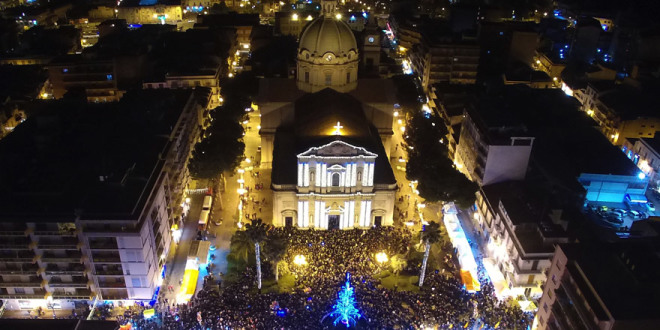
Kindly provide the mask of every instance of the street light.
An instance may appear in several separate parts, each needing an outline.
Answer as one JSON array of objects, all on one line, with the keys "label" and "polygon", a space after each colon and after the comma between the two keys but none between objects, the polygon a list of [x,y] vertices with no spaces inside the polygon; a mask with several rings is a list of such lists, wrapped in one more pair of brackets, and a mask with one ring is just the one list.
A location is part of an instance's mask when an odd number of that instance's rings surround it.
[{"label": "street light", "polygon": [[306,257],[302,255],[296,255],[294,258],[293,263],[299,266],[307,265]]},{"label": "street light", "polygon": [[376,261],[382,264],[388,261],[388,257],[386,253],[384,252],[380,252],[375,255],[376,259]]}]

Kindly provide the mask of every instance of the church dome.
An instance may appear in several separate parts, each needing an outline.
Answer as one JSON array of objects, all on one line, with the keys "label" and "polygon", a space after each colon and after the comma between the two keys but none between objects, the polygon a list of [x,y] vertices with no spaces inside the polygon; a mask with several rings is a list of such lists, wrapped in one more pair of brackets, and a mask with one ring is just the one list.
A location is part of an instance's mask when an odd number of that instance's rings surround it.
[{"label": "church dome", "polygon": [[310,23],[301,35],[299,45],[299,53],[306,50],[314,56],[322,56],[327,53],[331,53],[335,56],[339,57],[348,55],[350,51],[357,52],[357,45],[356,40],[351,30],[347,24],[339,20],[328,17],[320,17]]}]

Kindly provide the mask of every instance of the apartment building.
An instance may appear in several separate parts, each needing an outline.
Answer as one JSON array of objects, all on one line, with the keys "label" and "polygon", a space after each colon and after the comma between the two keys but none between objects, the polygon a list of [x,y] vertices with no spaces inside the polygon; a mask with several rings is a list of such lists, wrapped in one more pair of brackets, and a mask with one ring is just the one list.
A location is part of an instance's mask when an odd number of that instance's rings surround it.
[{"label": "apartment building", "polygon": [[428,104],[429,108],[441,117],[448,131],[447,140],[442,142],[447,144],[450,159],[454,159],[454,156],[459,138],[462,122],[464,118],[464,113],[467,105],[475,99],[476,95],[471,85],[454,85],[447,83],[438,83],[432,85],[427,93],[428,99]]},{"label": "apartment building", "polygon": [[151,300],[162,279],[162,269],[186,206],[184,192],[189,180],[187,165],[193,145],[198,141],[201,129],[201,115],[206,107],[191,90],[164,91],[145,90],[128,93],[119,103],[91,104],[75,101],[55,101],[44,112],[30,118],[13,132],[12,139],[0,140],[0,157],[14,161],[0,163],[0,235],[3,241],[0,256],[0,297],[9,309],[30,309],[38,307],[71,308],[78,302],[96,298],[106,300]]},{"label": "apartment building", "polygon": [[[565,229],[566,222],[561,219],[561,210],[551,210],[546,197],[538,194],[538,186],[526,181],[510,181],[483,186],[477,195],[473,220],[478,231],[487,244],[487,258],[493,265],[497,265],[499,269],[486,269],[490,272],[501,272],[502,275],[491,274],[492,278],[504,277],[506,283],[496,286],[498,296],[523,296],[534,299],[541,296],[543,283],[547,280],[545,271],[549,268],[554,250],[554,245],[568,242],[568,236]],[[554,218],[549,216],[554,213]]]},{"label": "apartment building", "polygon": [[427,91],[430,85],[435,83],[446,82],[453,84],[475,84],[480,52],[479,45],[473,40],[456,40],[453,38],[434,38],[432,39],[425,37],[422,42],[413,46],[410,55],[410,62],[414,72],[419,75],[423,89]]},{"label": "apartment building", "polygon": [[201,87],[207,88],[210,92],[208,106],[210,110],[222,104],[222,97],[220,91],[219,79],[223,71],[221,63],[216,63],[214,69],[211,64],[206,68],[199,68],[199,62],[195,67],[190,66],[189,70],[183,70],[176,72],[167,72],[164,77],[159,77],[162,79],[152,79],[143,83],[143,88],[148,89],[189,89]]},{"label": "apartment building", "polygon": [[654,138],[656,130],[660,130],[660,118],[655,111],[657,107],[656,95],[646,93],[643,89],[633,84],[617,84],[612,81],[601,81],[588,83],[584,97],[583,110],[597,122],[603,134],[615,145],[622,145],[624,138]]},{"label": "apartment building", "polygon": [[464,112],[464,117],[460,132],[460,138],[454,156],[454,161],[458,169],[473,181],[481,185],[486,185],[499,182],[524,179],[527,169],[534,139],[521,122],[496,105],[474,105],[467,108]]},{"label": "apartment building", "polygon": [[660,327],[660,310],[657,303],[660,292],[656,280],[660,273],[660,263],[658,245],[643,239],[630,239],[612,243],[566,244],[557,245],[548,274],[549,279],[545,284],[535,321],[538,330],[555,329],[559,330],[570,329],[656,329]]},{"label": "apartment building", "polygon": [[653,138],[633,138],[625,139],[622,150],[627,157],[633,161],[637,166],[646,176],[652,186],[657,187],[660,183],[660,177],[658,174],[660,171],[660,135]]},{"label": "apartment building", "polygon": [[89,102],[111,102],[120,100],[122,93],[117,86],[117,78],[114,61],[111,59],[94,59],[86,57],[82,55],[67,55],[52,60],[47,66],[49,78],[50,86],[54,98],[59,99],[63,97],[68,91],[73,91],[77,90],[84,91]]}]

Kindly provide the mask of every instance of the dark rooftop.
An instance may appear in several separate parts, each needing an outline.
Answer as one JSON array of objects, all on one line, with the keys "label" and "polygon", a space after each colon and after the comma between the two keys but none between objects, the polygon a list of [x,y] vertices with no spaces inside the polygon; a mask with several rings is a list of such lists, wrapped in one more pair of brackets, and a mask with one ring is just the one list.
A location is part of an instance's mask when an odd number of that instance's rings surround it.
[{"label": "dark rooftop", "polygon": [[0,164],[0,218],[15,221],[56,221],[74,218],[74,214],[79,213],[86,219],[135,219],[156,179],[153,173],[159,173],[163,163],[161,157],[169,148],[171,132],[192,92],[191,90],[144,90],[127,93],[119,103],[89,104],[74,100],[49,101],[39,114],[31,117],[0,142],[0,158],[4,159]]},{"label": "dark rooftop", "polygon": [[560,89],[534,89],[521,85],[505,87],[504,93],[498,96],[504,99],[509,111],[506,115],[518,117],[536,138],[531,157],[548,171],[564,177],[568,180],[573,180],[583,173],[623,175],[636,175],[638,169],[617,147],[613,146],[603,134],[594,127],[593,120],[577,109],[579,105],[575,99],[567,96]]},{"label": "dark rooftop", "polygon": [[562,244],[561,248],[568,258],[569,262],[567,268],[592,307],[599,313],[598,304],[585,283],[581,273],[583,273],[589,283],[612,315],[615,320],[624,320],[656,319],[660,318],[660,305],[656,302],[660,301],[660,285],[657,280],[660,276],[660,252],[657,242],[651,243],[645,240],[631,239],[614,243],[598,243],[567,245]]}]

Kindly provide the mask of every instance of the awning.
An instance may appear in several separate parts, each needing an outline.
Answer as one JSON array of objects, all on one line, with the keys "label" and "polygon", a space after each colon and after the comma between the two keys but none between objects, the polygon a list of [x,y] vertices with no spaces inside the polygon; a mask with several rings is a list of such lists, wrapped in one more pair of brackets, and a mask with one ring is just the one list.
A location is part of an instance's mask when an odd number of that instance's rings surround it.
[{"label": "awning", "polygon": [[630,202],[635,203],[647,203],[648,201],[646,197],[647,196],[641,195],[631,194],[626,196],[628,198]]},{"label": "awning", "polygon": [[197,269],[186,269],[183,277],[180,294],[179,295],[179,303],[184,303],[190,300],[193,295],[194,295],[197,283],[199,272]]},{"label": "awning", "polygon": [[477,279],[475,279],[472,275],[470,271],[465,270],[461,270],[460,273],[462,281],[465,285],[466,291],[471,292],[479,291],[480,289],[480,284]]}]

